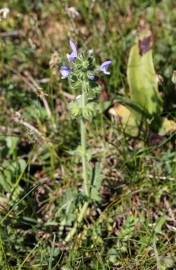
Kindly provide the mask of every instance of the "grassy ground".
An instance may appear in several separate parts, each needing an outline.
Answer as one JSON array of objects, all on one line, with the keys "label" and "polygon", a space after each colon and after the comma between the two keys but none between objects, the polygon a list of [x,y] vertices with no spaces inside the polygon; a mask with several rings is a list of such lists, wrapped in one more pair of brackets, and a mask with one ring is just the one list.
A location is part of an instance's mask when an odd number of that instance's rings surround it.
[{"label": "grassy ground", "polygon": [[57,1],[41,0],[9,0],[5,3],[1,0],[0,7],[8,6],[10,10],[9,18],[0,22],[0,150],[0,270],[18,269],[55,270],[88,269],[155,270],[176,269],[176,210],[175,206],[176,184],[176,176],[175,134],[161,137],[154,133],[142,134],[137,138],[130,138],[124,134],[119,124],[106,113],[96,117],[88,128],[88,144],[94,152],[94,158],[100,162],[103,179],[98,202],[90,204],[85,218],[73,240],[66,245],[64,239],[76,220],[82,199],[82,181],[80,160],[71,154],[80,143],[80,137],[77,120],[71,119],[68,109],[68,104],[72,95],[68,83],[62,82],[58,71],[68,49],[68,41],[70,37],[76,41],[81,49],[93,49],[99,63],[107,58],[114,60],[110,75],[105,82],[108,98],[111,104],[127,88],[126,71],[129,50],[133,43],[137,26],[143,22],[149,24],[154,37],[154,59],[156,70],[164,79],[160,90],[165,101],[163,114],[175,119],[176,91],[171,81],[173,71],[176,67],[176,46],[175,42],[176,22],[176,4],[174,0],[144,0],[106,0]]}]

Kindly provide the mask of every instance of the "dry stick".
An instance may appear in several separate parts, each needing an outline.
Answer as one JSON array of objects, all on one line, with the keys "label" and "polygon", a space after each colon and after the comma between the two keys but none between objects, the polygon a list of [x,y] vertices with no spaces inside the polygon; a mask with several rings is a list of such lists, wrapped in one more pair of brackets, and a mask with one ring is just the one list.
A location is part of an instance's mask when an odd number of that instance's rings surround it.
[{"label": "dry stick", "polygon": [[61,91],[61,94],[68,99],[73,101],[73,99],[74,101],[76,97],[73,95],[63,91]]},{"label": "dry stick", "polygon": [[[7,136],[12,136],[16,137],[18,133],[19,133],[19,130],[17,129],[13,129],[8,127],[2,126],[0,126],[0,135],[5,134]],[[17,133],[17,134],[13,134],[13,133]]]},{"label": "dry stick", "polygon": [[17,37],[22,36],[22,31],[20,31],[16,30],[18,31],[4,32],[0,32],[0,37],[4,38],[9,37],[15,37],[13,38]]},{"label": "dry stick", "polygon": [[45,138],[39,130],[30,124],[28,122],[24,121],[18,117],[13,117],[13,119],[15,122],[20,124],[24,126],[30,130],[43,140],[45,141],[46,140]]},{"label": "dry stick", "polygon": [[164,199],[164,203],[168,211],[169,215],[171,218],[171,219],[174,223],[174,225],[176,225],[176,221],[175,216],[171,207],[167,199],[165,197]]},{"label": "dry stick", "polygon": [[38,96],[39,96],[39,97],[43,103],[47,113],[48,114],[48,118],[51,118],[52,114],[51,116],[51,111],[49,107],[48,103],[45,97],[45,95],[42,89],[33,78],[28,71],[25,71],[24,74],[26,76],[23,76],[23,75],[19,73],[19,74],[22,79],[34,93]]},{"label": "dry stick", "polygon": [[[62,95],[70,100],[75,100],[76,96],[73,95],[67,92],[60,90],[60,92]],[[44,79],[39,79],[35,82],[44,84],[46,83],[49,83],[50,79],[48,78],[42,78]]]},{"label": "dry stick", "polygon": [[28,71],[25,71],[24,73],[29,82],[33,89],[34,90],[35,88],[35,92],[39,97],[42,101],[47,112],[48,116],[48,118],[51,118],[51,111],[49,107],[48,103],[45,97],[45,95],[42,89],[34,79]]},{"label": "dry stick", "polygon": [[[32,90],[37,94],[38,94],[36,90],[36,88],[40,90],[41,92],[41,87],[39,87],[38,83],[40,83],[44,84],[49,82],[51,80],[48,78],[38,79],[40,80],[34,81],[30,74],[27,71],[23,73],[27,76],[25,77],[24,78],[20,73],[20,76],[24,81],[26,78],[27,77],[29,77],[31,82],[32,82],[32,86],[29,81],[25,81]],[[60,91],[61,94],[69,100],[73,101],[74,99],[75,101],[76,96],[73,95],[69,93],[64,91]],[[33,85],[34,83],[35,87]]]},{"label": "dry stick", "polygon": [[156,178],[158,178],[160,180],[166,180],[175,181],[175,178],[174,177],[162,176],[157,176],[149,174],[149,175],[146,176],[151,179]]}]

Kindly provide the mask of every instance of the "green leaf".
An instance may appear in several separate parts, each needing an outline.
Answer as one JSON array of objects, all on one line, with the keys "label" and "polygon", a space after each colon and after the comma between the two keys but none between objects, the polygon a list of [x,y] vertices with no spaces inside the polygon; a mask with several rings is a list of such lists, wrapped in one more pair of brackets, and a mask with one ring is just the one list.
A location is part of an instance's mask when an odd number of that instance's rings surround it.
[{"label": "green leaf", "polygon": [[10,192],[11,190],[10,186],[7,182],[4,176],[0,173],[0,185],[3,189],[5,192]]},{"label": "green leaf", "polygon": [[85,107],[84,111],[83,112],[83,117],[88,120],[91,120],[94,115],[95,117],[97,110],[96,103],[94,102],[89,102]]},{"label": "green leaf", "polygon": [[[144,124],[145,124],[144,120],[150,121],[151,118],[154,129],[156,124],[158,130],[158,125],[160,122],[160,115],[162,111],[163,102],[158,90],[157,74],[155,72],[152,54],[151,45],[152,40],[150,31],[141,32],[137,40],[135,45],[131,48],[128,62],[127,73],[127,77],[130,90],[130,99],[126,98],[121,99],[118,101],[122,104],[110,109],[109,112],[114,115],[118,116],[122,125],[124,129],[124,132],[131,136],[137,136],[141,127],[145,128]],[[175,123],[168,120],[164,120],[160,132],[161,134],[165,134],[171,131],[176,130]]]},{"label": "green leaf", "polygon": [[6,139],[6,143],[9,150],[9,155],[12,155],[14,153],[18,143],[19,139],[16,137],[8,136]]},{"label": "green leaf", "polygon": [[163,136],[169,133],[175,132],[176,130],[176,122],[172,120],[166,119],[168,118],[164,118],[163,117],[161,126],[159,130],[159,135]]},{"label": "green leaf", "polygon": [[[162,100],[158,90],[157,76],[155,72],[153,61],[151,46],[151,37],[149,33],[145,32],[142,35],[142,39],[138,38],[137,42],[131,49],[128,62],[127,75],[130,91],[131,99],[139,105],[148,113],[152,116],[152,115],[156,114],[161,113],[162,109]],[[141,52],[141,48],[144,50]]]},{"label": "green leaf", "polygon": [[80,116],[81,114],[81,107],[78,101],[79,100],[74,100],[76,101],[72,101],[69,105],[69,109],[73,118],[76,118]]},{"label": "green leaf", "polygon": [[94,164],[93,169],[92,167],[91,182],[91,186],[90,188],[91,192],[90,196],[92,200],[96,201],[100,201],[100,198],[101,200],[99,189],[100,191],[102,180],[103,180],[103,176],[101,172],[101,168],[99,163],[97,164],[98,163]]},{"label": "green leaf", "polygon": [[135,230],[135,225],[137,221],[137,219],[133,216],[127,216],[127,217],[123,225],[122,226],[119,236],[119,239],[124,241],[128,241],[132,236]]},{"label": "green leaf", "polygon": [[160,217],[157,221],[156,225],[155,226],[155,230],[154,228],[155,232],[156,233],[161,234],[162,232],[162,227],[166,221],[166,216],[164,216]]},{"label": "green leaf", "polygon": [[119,118],[119,120],[123,127],[124,132],[129,135],[134,137],[138,135],[139,133],[139,127],[141,119],[140,117],[136,118],[136,115],[133,110],[128,109],[126,106],[119,104],[116,106],[112,107],[109,111],[109,113]]},{"label": "green leaf", "polygon": [[26,166],[26,164],[25,160],[21,159],[15,161],[13,160],[4,160],[4,161],[0,166],[0,171],[1,169],[0,176],[0,186],[7,192],[11,192],[14,186],[14,182],[15,182],[17,178],[18,180],[19,174],[20,176],[22,171],[23,172]]}]

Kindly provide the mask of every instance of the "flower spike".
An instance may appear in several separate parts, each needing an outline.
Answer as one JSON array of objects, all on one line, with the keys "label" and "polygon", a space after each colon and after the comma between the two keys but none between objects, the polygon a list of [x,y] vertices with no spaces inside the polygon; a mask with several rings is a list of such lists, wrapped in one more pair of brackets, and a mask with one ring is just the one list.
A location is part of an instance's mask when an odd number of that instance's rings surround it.
[{"label": "flower spike", "polygon": [[60,71],[62,76],[61,79],[64,79],[68,77],[72,72],[67,66],[61,66],[61,67]]},{"label": "flower spike", "polygon": [[107,70],[109,66],[110,64],[111,66],[112,62],[113,61],[109,60],[104,62],[100,65],[99,70],[100,68],[100,72],[101,70],[104,74],[108,74],[109,76],[110,72]]},{"label": "flower spike", "polygon": [[69,62],[73,62],[78,55],[76,44],[71,40],[70,40],[69,44],[70,42],[70,48],[72,49],[72,53],[70,54],[67,53],[67,57],[69,61]]}]

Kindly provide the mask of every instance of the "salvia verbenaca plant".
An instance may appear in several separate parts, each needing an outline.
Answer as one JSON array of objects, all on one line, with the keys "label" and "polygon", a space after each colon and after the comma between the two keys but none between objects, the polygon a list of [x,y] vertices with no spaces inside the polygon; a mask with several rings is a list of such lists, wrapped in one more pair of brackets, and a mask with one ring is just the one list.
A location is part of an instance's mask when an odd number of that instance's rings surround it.
[{"label": "salvia verbenaca plant", "polygon": [[60,69],[61,75],[61,79],[69,78],[70,86],[76,95],[75,100],[68,105],[70,109],[72,117],[80,120],[80,129],[81,139],[79,153],[81,157],[82,163],[83,184],[83,188],[85,197],[85,202],[82,207],[74,226],[69,233],[66,238],[66,242],[70,241],[76,232],[78,226],[82,221],[84,217],[90,201],[94,197],[96,197],[94,188],[92,185],[92,179],[88,164],[88,160],[90,160],[89,153],[87,145],[86,126],[87,122],[91,121],[94,116],[99,109],[97,102],[97,97],[100,91],[99,85],[97,83],[97,78],[99,71],[109,76],[109,67],[112,63],[112,61],[108,60],[104,62],[99,66],[96,65],[95,60],[91,53],[78,53],[77,47],[75,43],[70,39],[70,47],[72,52],[67,54],[68,65],[63,65]]}]

